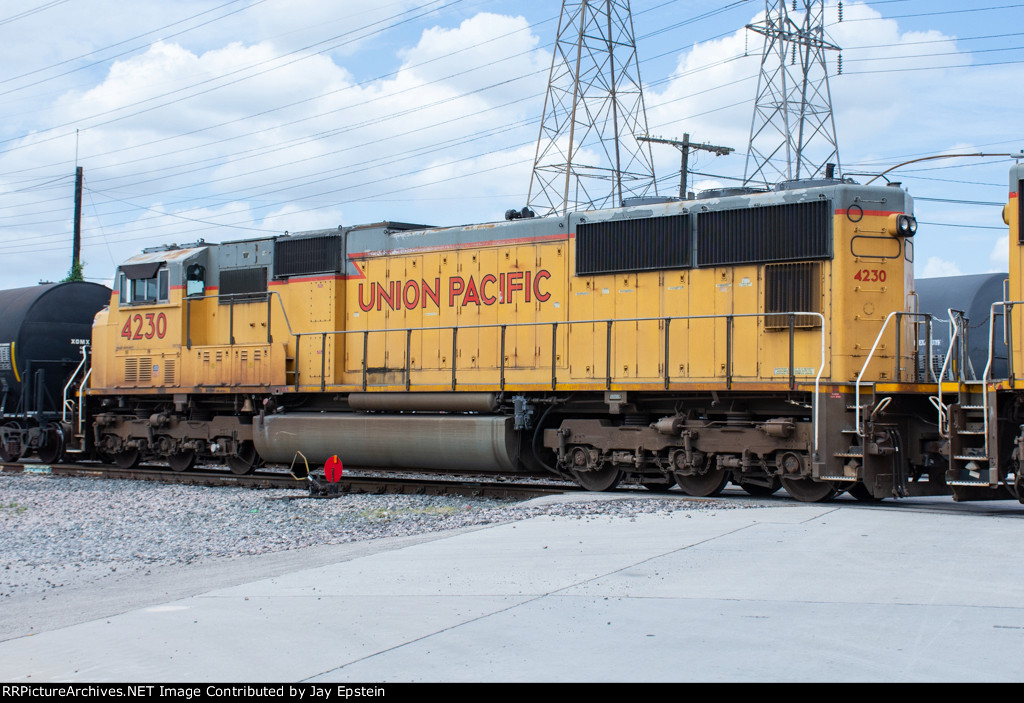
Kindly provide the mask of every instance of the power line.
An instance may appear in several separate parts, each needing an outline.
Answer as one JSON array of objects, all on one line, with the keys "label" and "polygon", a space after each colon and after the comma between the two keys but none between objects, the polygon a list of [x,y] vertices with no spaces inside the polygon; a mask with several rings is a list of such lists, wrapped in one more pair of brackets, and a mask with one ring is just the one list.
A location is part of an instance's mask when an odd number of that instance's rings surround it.
[{"label": "power line", "polygon": [[[96,158],[153,145],[256,118],[358,88],[368,86],[385,79],[397,76],[401,70],[419,68],[469,50],[480,47],[524,30],[518,29],[434,58],[331,91],[259,112],[183,133],[134,145],[123,147],[91,156]],[[210,146],[245,137],[259,134],[327,116],[338,112],[333,110],[264,128],[190,147],[184,150],[206,149]],[[359,103],[349,103],[342,109],[351,109],[361,107],[378,100],[382,100],[414,90],[483,68],[532,52],[532,50],[496,61],[470,68],[464,71],[377,98]],[[10,171],[0,175],[10,175],[40,168],[49,168],[62,165],[64,162],[17,171]],[[145,157],[120,163],[122,165],[143,161],[152,161],[153,155],[148,153]],[[549,18],[528,26],[526,30],[545,24],[556,18]],[[346,128],[338,128],[327,133],[340,131]],[[179,154],[183,150],[177,150],[173,153]]]},{"label": "power line", "polygon": [[921,225],[956,228],[977,229],[992,230],[1008,231],[1008,227],[973,225],[962,224],[944,223],[919,221],[920,226]]},{"label": "power line", "polygon": [[16,21],[68,2],[70,0],[53,0],[50,2],[44,3],[44,4],[2,19],[0,19],[0,26]]},{"label": "power line", "polygon": [[[148,31],[130,38],[99,49],[15,76],[10,77],[0,80],[0,85],[27,77],[74,62],[116,47],[189,21],[244,0],[229,0],[228,2],[156,29]],[[53,76],[36,80],[31,86],[34,87],[42,83],[105,63],[138,50],[147,45],[143,45],[130,48],[122,52],[61,73]],[[161,36],[164,40],[173,38],[246,10],[261,4],[267,0],[253,0],[249,4],[242,8],[166,36]],[[23,86],[0,93],[0,97],[22,89],[29,86]]]},{"label": "power line", "polygon": [[945,198],[935,198],[918,196],[914,196],[914,201],[924,201],[966,205],[977,206],[996,206],[1000,207],[1005,206],[1006,202],[980,201],[964,200]]},{"label": "power line", "polygon": [[[292,51],[193,84],[132,103],[50,127],[40,133],[52,132],[59,129],[102,117],[179,93],[290,57],[295,57],[286,62],[170,101],[142,109],[90,125],[82,129],[93,129],[173,105],[184,100],[194,98],[313,57],[376,34],[382,29],[346,40],[320,49],[312,53],[302,53],[314,48],[342,38],[386,21],[380,20],[358,28]],[[459,3],[464,0],[448,0],[445,4],[429,10],[422,6],[396,14],[385,19],[389,20],[416,12],[420,13],[388,25],[384,29],[390,29]],[[6,151],[11,151],[66,136],[71,133],[63,133],[40,139],[28,145],[12,147]],[[27,134],[0,140],[0,145],[25,138]],[[430,0],[429,5],[443,0]]]},{"label": "power line", "polygon": [[943,70],[959,68],[974,68],[1007,65],[1015,65],[1024,63],[1024,60],[1009,61],[993,62],[975,64],[961,64],[941,66],[931,66],[904,68],[884,69],[875,69],[867,71],[852,71],[848,72],[844,71],[844,75],[862,75],[884,73],[905,72],[939,70]]},{"label": "power line", "polygon": [[[850,22],[873,21],[899,19],[914,18],[969,13],[983,12],[1007,9],[1023,8],[1024,4],[1015,4],[980,8],[972,8],[955,10],[939,11],[875,17],[857,18],[849,18],[842,21],[846,22]],[[871,4],[881,4],[876,1]],[[833,23],[829,25],[832,26],[839,23]]]},{"label": "power line", "polygon": [[[706,114],[718,111],[718,110],[727,109],[743,103],[734,103],[733,105],[721,107],[722,108],[716,108],[708,110],[700,114]],[[863,73],[875,73],[878,71],[864,71]],[[39,184],[40,188],[43,184]],[[743,102],[749,102],[748,100]],[[918,178],[923,178],[922,176]]]}]

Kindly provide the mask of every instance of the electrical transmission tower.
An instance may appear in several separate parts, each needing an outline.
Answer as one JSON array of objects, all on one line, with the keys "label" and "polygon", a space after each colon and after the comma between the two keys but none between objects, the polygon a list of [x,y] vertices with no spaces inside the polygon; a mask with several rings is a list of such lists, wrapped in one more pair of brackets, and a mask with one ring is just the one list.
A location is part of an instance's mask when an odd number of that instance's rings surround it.
[{"label": "electrical transmission tower", "polygon": [[825,50],[840,51],[839,47],[824,37],[824,0],[766,0],[766,16],[764,22],[746,27],[765,37],[745,171],[745,183],[762,183],[770,185],[782,180],[822,177],[834,171],[828,164],[840,165],[829,87]]},{"label": "electrical transmission tower", "polygon": [[563,1],[528,198],[529,208],[542,215],[620,205],[624,198],[656,193],[653,163],[649,145],[641,145],[633,135],[648,133],[629,0]]}]

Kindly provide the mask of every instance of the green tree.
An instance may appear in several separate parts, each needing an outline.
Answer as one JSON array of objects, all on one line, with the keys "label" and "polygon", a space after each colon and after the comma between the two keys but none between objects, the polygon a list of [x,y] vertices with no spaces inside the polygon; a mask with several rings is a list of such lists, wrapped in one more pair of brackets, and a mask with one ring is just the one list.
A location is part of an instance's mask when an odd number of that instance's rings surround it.
[{"label": "green tree", "polygon": [[84,265],[79,259],[73,262],[68,274],[61,282],[67,282],[84,281],[83,271]]}]

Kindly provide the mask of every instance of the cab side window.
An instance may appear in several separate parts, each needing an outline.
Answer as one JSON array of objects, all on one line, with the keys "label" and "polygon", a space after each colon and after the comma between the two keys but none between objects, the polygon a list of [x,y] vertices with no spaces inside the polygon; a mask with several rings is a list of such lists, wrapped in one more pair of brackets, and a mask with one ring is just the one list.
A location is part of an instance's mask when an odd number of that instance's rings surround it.
[{"label": "cab side window", "polygon": [[192,296],[196,295],[203,296],[205,289],[205,267],[199,264],[190,264],[186,270],[186,296]]}]

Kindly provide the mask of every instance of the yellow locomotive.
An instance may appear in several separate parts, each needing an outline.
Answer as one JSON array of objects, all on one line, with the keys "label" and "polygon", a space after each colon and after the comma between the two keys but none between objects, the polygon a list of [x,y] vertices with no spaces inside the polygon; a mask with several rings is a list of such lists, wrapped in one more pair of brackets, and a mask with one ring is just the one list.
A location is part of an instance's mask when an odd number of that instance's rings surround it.
[{"label": "yellow locomotive", "polygon": [[913,289],[913,210],[911,197],[900,188],[824,181],[793,184],[768,192],[725,189],[695,200],[628,203],[622,208],[443,229],[390,222],[219,244],[150,249],[120,265],[110,306],[95,319],[88,401],[93,409],[91,443],[126,467],[149,455],[183,471],[199,459],[221,459],[242,474],[264,462],[288,463],[298,450],[316,462],[338,453],[347,465],[513,471],[547,468],[595,491],[611,488],[625,476],[657,491],[676,484],[692,495],[712,495],[731,480],[758,495],[785,487],[801,500],[823,500],[844,489],[866,499],[901,493],[944,493],[942,437],[922,416],[931,411],[935,389],[918,360],[916,336],[926,317],[917,313]]}]

